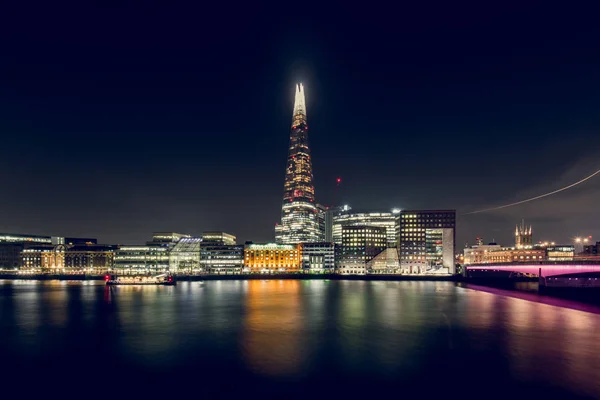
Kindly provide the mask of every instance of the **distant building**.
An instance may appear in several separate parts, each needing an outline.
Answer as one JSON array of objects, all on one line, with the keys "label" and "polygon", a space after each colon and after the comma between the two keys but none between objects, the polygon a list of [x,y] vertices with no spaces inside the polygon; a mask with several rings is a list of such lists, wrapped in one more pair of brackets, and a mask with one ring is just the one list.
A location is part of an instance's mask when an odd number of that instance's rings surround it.
[{"label": "distant building", "polygon": [[313,243],[303,243],[301,252],[302,256],[302,270],[306,273],[333,273],[335,268],[335,244],[330,242],[317,242]]},{"label": "distant building", "polygon": [[295,272],[299,272],[301,268],[301,245],[281,244],[270,243],[262,244],[247,243],[244,250],[244,269],[246,272],[259,273],[272,273]]},{"label": "distant building", "polygon": [[485,255],[483,263],[500,263],[535,262],[544,261],[546,258],[546,249],[518,249],[513,247],[511,248],[502,248],[499,250],[489,252]]},{"label": "distant building", "polygon": [[367,263],[373,259],[379,254],[387,248],[387,232],[385,227],[365,226],[342,226],[342,242],[336,267],[336,271],[341,274],[356,274],[363,275],[367,273]]},{"label": "distant building", "polygon": [[93,238],[86,238],[66,237],[52,237],[52,244],[56,245],[60,244],[73,245],[88,245],[97,244],[97,239]]},{"label": "distant building", "polygon": [[397,248],[387,248],[370,261],[367,264],[367,273],[372,274],[397,274],[400,268],[399,257]]},{"label": "distant building", "polygon": [[21,253],[25,245],[18,243],[0,243],[0,269],[11,270],[16,270],[20,268],[21,264]]},{"label": "distant building", "polygon": [[490,243],[487,245],[479,244],[475,245],[470,248],[464,248],[464,257],[463,262],[467,265],[476,264],[480,264],[489,263],[490,259],[488,256],[489,253],[501,250],[502,248],[501,246],[495,243]]},{"label": "distant building", "polygon": [[533,248],[532,226],[528,227],[524,225],[524,222],[522,222],[521,226],[516,225],[515,234],[515,249],[529,249]]},{"label": "distant building", "polygon": [[145,245],[125,245],[119,246],[115,253],[114,260],[114,271],[118,274],[157,274],[166,272],[169,268],[169,254],[170,246],[167,245],[151,244]]},{"label": "distant building", "polygon": [[335,243],[341,245],[342,243],[342,226],[367,226],[384,227],[386,231],[386,247],[396,247],[396,223],[397,215],[391,212],[372,212],[358,213],[340,212],[333,216],[332,238]]},{"label": "distant building", "polygon": [[38,273],[59,274],[65,273],[65,257],[66,247],[63,243],[55,246],[51,245],[41,245],[26,247],[21,253],[21,270],[25,271]]},{"label": "distant building", "polygon": [[583,245],[583,250],[580,254],[581,256],[588,257],[593,257],[600,256],[600,242],[596,242],[595,244],[587,245]]},{"label": "distant building", "polygon": [[556,245],[550,246],[545,248],[546,254],[546,261],[572,261],[575,257],[575,249],[573,245]]},{"label": "distant building", "polygon": [[209,231],[211,232],[202,232],[202,241],[203,245],[205,244],[218,245],[236,245],[236,236],[223,232]]},{"label": "distant building", "polygon": [[104,274],[112,270],[114,263],[114,256],[118,246],[108,245],[85,244],[81,245],[66,246],[64,257],[64,268],[66,273],[81,274]]},{"label": "distant building", "polygon": [[22,234],[0,233],[0,243],[17,243],[24,244],[22,243],[37,244],[52,244],[52,236],[43,236]]},{"label": "distant building", "polygon": [[180,239],[185,238],[190,238],[191,236],[187,234],[178,233],[172,232],[155,232],[153,234],[152,241],[147,243],[156,244],[173,244],[177,243]]},{"label": "distant building", "polygon": [[[333,237],[334,227],[334,218],[340,214],[349,212],[352,208],[347,205],[343,205],[345,206],[328,207],[325,213],[325,231],[324,242],[335,242]],[[341,239],[337,244],[341,244]],[[340,233],[341,236],[341,230]]]},{"label": "distant building", "polygon": [[180,239],[174,247],[169,251],[169,271],[176,274],[194,275],[206,272],[201,265],[201,238],[190,238],[186,237]]},{"label": "distant building", "polygon": [[417,274],[442,273],[455,274],[455,240],[456,214],[455,210],[402,210],[398,217],[398,246],[402,273]]},{"label": "distant building", "polygon": [[319,240],[320,241],[325,241],[326,231],[326,223],[328,207],[325,206],[320,204],[317,204],[318,217],[317,215],[318,222]]}]

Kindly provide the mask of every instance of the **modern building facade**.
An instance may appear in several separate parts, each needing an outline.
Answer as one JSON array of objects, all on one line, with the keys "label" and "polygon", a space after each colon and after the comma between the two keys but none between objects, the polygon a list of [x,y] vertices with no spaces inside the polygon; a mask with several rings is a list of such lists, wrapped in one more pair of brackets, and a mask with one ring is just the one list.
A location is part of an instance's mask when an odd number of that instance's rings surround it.
[{"label": "modern building facade", "polygon": [[262,244],[246,243],[244,251],[244,271],[252,273],[294,273],[300,271],[302,262],[301,255],[301,245],[281,244],[270,243]]},{"label": "modern building facade", "polygon": [[319,224],[319,211],[316,205],[311,156],[308,140],[308,132],[304,86],[300,84],[296,88],[295,98],[284,185],[284,192],[282,206],[281,223],[275,227],[276,242],[282,244],[295,244],[309,242],[318,242],[324,240]]},{"label": "modern building facade", "polygon": [[552,246],[546,247],[546,261],[572,261],[575,257],[575,249],[574,245],[556,245]]},{"label": "modern building facade", "polygon": [[387,248],[379,254],[377,256],[367,263],[367,274],[395,274],[399,273],[400,268],[399,257],[397,248]]},{"label": "modern building facade", "polygon": [[331,242],[314,242],[312,243],[304,243],[301,248],[302,262],[302,268],[303,272],[308,273],[322,274],[323,273],[333,273],[335,269],[335,244]]},{"label": "modern building facade", "polygon": [[398,245],[400,260],[401,272],[405,274],[455,273],[455,228],[456,214],[455,210],[402,210],[398,215],[397,227]]},{"label": "modern building facade", "polygon": [[0,233],[0,243],[17,243],[21,244],[25,243],[34,244],[52,244],[52,236],[43,236],[22,234]]},{"label": "modern building facade", "polygon": [[183,238],[190,238],[191,236],[187,234],[178,233],[174,232],[154,232],[153,234],[152,241],[147,243],[156,245],[159,244],[167,244],[173,245]]},{"label": "modern building facade", "polygon": [[[334,242],[333,234],[334,228],[334,218],[339,215],[350,211],[351,207],[347,205],[342,206],[328,207],[325,213],[325,242]],[[341,245],[341,241],[335,243]]]},{"label": "modern building facade", "polygon": [[180,239],[174,247],[169,251],[169,271],[175,274],[180,274],[193,275],[205,272],[201,264],[201,238],[185,237]]},{"label": "modern building facade", "polygon": [[332,239],[336,244],[341,245],[342,243],[342,226],[367,226],[384,227],[386,231],[387,247],[397,247],[396,232],[396,222],[397,218],[395,214],[391,212],[369,212],[361,213],[339,212],[335,215],[333,215]]},{"label": "modern building facade", "polygon": [[236,236],[225,232],[208,231],[202,233],[202,241],[203,245],[205,244],[228,245],[236,245]]},{"label": "modern building facade", "polygon": [[119,246],[115,253],[114,262],[114,271],[118,274],[128,275],[145,274],[159,274],[168,271],[169,267],[169,254],[170,246],[166,245],[148,244],[146,245],[129,245]]},{"label": "modern building facade", "polygon": [[379,254],[387,248],[387,232],[385,227],[365,226],[342,226],[342,242],[336,267],[336,272],[343,274],[354,274],[363,275],[367,273],[367,264]]}]

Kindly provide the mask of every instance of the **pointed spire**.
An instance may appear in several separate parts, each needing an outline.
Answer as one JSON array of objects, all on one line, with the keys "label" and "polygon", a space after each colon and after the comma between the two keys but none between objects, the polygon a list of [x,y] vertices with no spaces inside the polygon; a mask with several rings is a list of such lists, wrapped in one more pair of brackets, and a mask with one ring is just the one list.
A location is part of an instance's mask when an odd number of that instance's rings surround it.
[{"label": "pointed spire", "polygon": [[301,82],[300,84],[296,85],[295,99],[294,106],[294,110],[293,115],[301,114],[305,116],[306,118],[306,113],[305,94],[304,90],[303,85]]}]

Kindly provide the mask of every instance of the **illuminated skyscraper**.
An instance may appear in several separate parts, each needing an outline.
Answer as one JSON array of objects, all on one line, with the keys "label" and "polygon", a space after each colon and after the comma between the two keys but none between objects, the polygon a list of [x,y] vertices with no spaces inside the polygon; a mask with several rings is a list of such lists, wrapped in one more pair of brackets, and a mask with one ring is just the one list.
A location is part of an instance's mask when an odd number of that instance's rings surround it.
[{"label": "illuminated skyscraper", "polygon": [[322,241],[324,234],[319,225],[319,211],[316,205],[310,150],[308,142],[308,132],[304,89],[302,84],[296,86],[295,98],[285,178],[281,223],[275,229],[277,243],[288,244],[293,244],[305,242],[315,242]]}]

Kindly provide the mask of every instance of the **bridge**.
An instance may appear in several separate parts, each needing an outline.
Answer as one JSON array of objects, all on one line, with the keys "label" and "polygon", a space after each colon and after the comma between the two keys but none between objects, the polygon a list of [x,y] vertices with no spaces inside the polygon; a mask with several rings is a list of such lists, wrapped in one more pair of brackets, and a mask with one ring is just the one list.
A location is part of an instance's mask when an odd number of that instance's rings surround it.
[{"label": "bridge", "polygon": [[465,277],[485,276],[487,271],[492,276],[504,272],[508,273],[508,277],[513,274],[522,274],[538,277],[540,286],[557,286],[555,287],[588,286],[599,287],[598,277],[600,277],[600,262],[553,262],[529,263],[513,263],[481,264],[465,265]]}]

